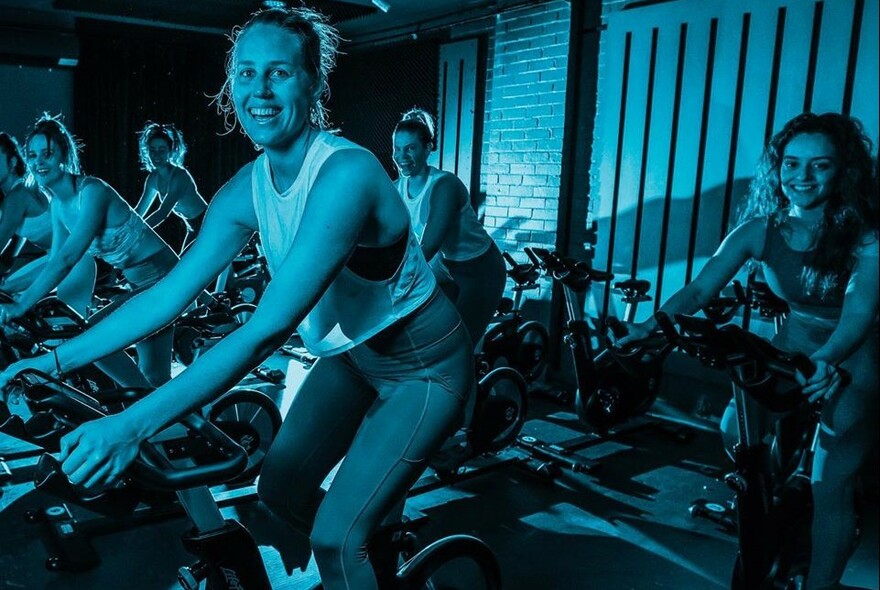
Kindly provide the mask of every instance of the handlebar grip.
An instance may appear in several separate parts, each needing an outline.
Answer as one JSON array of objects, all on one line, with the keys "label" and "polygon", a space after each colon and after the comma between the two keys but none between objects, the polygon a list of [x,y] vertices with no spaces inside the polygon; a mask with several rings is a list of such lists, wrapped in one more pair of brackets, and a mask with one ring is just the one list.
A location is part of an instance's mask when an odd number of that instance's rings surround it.
[{"label": "handlebar grip", "polygon": [[177,490],[204,485],[213,485],[232,478],[245,469],[248,459],[247,452],[215,425],[198,414],[190,414],[180,421],[196,432],[217,449],[218,453],[226,458],[220,461],[180,468],[172,468],[167,460],[153,448],[142,445],[142,452],[131,468],[135,478],[157,488]]},{"label": "handlebar grip", "polygon": [[[190,430],[201,436],[217,453],[219,460],[197,465],[175,468],[155,443],[146,442],[141,445],[139,454],[128,470],[134,479],[156,488],[174,490],[221,483],[234,477],[244,470],[248,461],[247,452],[214,424],[197,414],[190,414],[179,421]],[[95,399],[39,371],[29,369],[18,374],[23,383],[35,384],[42,380],[48,387],[34,388],[31,393],[39,393],[43,396],[54,396],[64,400],[63,408],[66,415],[70,416],[74,424],[80,424],[106,416],[105,411]]]},{"label": "handlebar grip", "polygon": [[502,255],[505,260],[512,268],[516,268],[517,264],[516,260],[506,251],[505,250],[502,254]]},{"label": "handlebar grip", "polygon": [[529,259],[533,262],[532,263],[539,267],[542,266],[542,260],[538,258],[534,249],[530,247],[525,247],[524,250]]},{"label": "handlebar grip", "polygon": [[663,333],[669,342],[677,342],[679,339],[679,334],[674,323],[667,313],[661,311],[655,312],[655,320]]}]

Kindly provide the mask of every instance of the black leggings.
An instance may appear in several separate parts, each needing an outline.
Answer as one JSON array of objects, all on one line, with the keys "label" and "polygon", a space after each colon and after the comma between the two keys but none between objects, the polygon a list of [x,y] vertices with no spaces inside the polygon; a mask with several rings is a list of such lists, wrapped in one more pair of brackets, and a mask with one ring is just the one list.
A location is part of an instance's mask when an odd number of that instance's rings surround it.
[{"label": "black leggings", "polygon": [[453,278],[457,289],[453,302],[461,315],[475,348],[482,338],[498,307],[504,292],[506,277],[506,267],[501,252],[493,242],[488,250],[476,258],[465,261],[443,260]]}]

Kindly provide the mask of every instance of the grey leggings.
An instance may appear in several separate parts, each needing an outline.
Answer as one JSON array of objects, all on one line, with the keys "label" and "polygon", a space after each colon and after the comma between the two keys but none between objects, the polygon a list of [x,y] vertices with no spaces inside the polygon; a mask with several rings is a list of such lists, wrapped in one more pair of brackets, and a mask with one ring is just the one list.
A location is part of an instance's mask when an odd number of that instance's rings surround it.
[{"label": "grey leggings", "polygon": [[457,292],[454,302],[463,320],[475,348],[483,336],[497,309],[504,292],[506,277],[506,267],[500,251],[493,242],[487,251],[475,259],[464,261],[443,260],[455,282]]},{"label": "grey leggings", "polygon": [[[396,508],[426,467],[427,460],[459,426],[473,376],[471,342],[451,302],[436,293],[422,308],[368,341],[341,355],[323,358],[314,365],[295,397],[279,433],[263,465],[258,494],[271,511],[309,536],[325,590],[376,590],[377,583],[367,555],[367,542],[386,516]],[[320,487],[329,471],[345,457],[325,496]]]}]

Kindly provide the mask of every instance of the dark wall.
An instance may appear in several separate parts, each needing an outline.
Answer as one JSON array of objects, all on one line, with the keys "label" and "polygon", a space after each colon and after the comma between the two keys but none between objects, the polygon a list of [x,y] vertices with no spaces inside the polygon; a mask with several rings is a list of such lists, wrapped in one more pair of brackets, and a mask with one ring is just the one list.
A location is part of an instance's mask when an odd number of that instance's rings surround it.
[{"label": "dark wall", "polygon": [[175,124],[183,131],[189,150],[185,163],[195,179],[202,194],[208,199],[241,165],[254,158],[255,153],[249,141],[237,131],[224,136],[223,120],[212,105],[210,96],[218,91],[224,80],[224,61],[228,42],[221,36],[162,30],[142,27],[85,21],[78,23],[81,54],[74,85],[75,132],[85,143],[83,158],[86,172],[102,177],[109,182],[132,204],[139,198],[145,174],[139,169],[136,134],[148,120]]},{"label": "dark wall", "polygon": [[[207,199],[242,165],[257,155],[250,143],[239,131],[224,135],[223,121],[209,102],[223,83],[227,40],[219,36],[85,21],[79,23],[80,59],[74,86],[75,131],[85,144],[83,159],[87,172],[106,179],[132,203],[139,197],[144,176],[137,163],[136,133],[147,120],[176,123],[184,133],[189,148],[186,163]],[[392,174],[391,147],[392,129],[402,113],[416,105],[435,112],[438,93],[438,42],[422,41],[409,44],[341,54],[330,81],[332,91],[329,106],[332,123],[344,136],[372,150]]]},{"label": "dark wall", "polygon": [[436,114],[438,95],[438,72],[439,44],[432,40],[428,40],[340,55],[336,71],[330,77],[331,95],[329,105],[332,124],[341,130],[343,136],[366,147],[378,157],[393,178],[397,176],[391,157],[391,135],[400,115],[416,105]]},{"label": "dark wall", "polygon": [[74,75],[73,70],[47,67],[7,64],[0,64],[0,121],[0,130],[11,134],[21,141],[38,116],[47,111],[53,114],[62,113],[70,117],[72,113],[72,92]]}]

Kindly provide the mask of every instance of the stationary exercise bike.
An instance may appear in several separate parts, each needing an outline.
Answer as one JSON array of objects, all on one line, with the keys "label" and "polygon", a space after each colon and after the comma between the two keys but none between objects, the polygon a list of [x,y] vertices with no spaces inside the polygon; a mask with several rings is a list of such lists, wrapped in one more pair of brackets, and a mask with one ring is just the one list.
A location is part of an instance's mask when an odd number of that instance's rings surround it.
[{"label": "stationary exercise bike", "polygon": [[465,425],[445,443],[442,449],[428,462],[441,478],[450,477],[467,462],[479,456],[500,451],[515,441],[525,422],[528,410],[528,393],[526,381],[515,368],[504,366],[494,368],[478,353],[475,358],[476,384],[472,409],[465,412]]},{"label": "stationary exercise bike", "polygon": [[[193,363],[196,358],[208,350],[229,334],[243,325],[252,317],[256,309],[255,304],[238,302],[227,292],[215,293],[212,299],[205,303],[200,303],[188,310],[174,322],[173,355],[176,361],[187,366]],[[251,374],[264,381],[278,385],[284,382],[285,376],[284,372],[278,369],[270,369],[260,366],[251,371]]]},{"label": "stationary exercise bike", "polygon": [[514,283],[513,291],[514,299],[504,297],[499,306],[498,312],[489,325],[480,345],[481,360],[491,368],[501,365],[509,366],[517,370],[528,383],[535,381],[543,372],[547,362],[546,353],[549,340],[546,328],[538,321],[526,321],[521,312],[521,305],[524,292],[538,288],[537,281],[540,277],[540,268],[533,263],[520,264],[508,253],[504,251],[503,256],[510,267],[507,271],[507,275]]},{"label": "stationary exercise bike", "polygon": [[[775,348],[767,341],[733,324],[718,328],[711,320],[681,315],[675,315],[678,330],[666,314],[657,314],[657,320],[664,332],[682,350],[700,359],[705,365],[727,371],[733,383],[739,433],[739,440],[734,449],[735,470],[724,478],[736,496],[738,552],[731,580],[732,590],[794,590],[803,587],[809,558],[812,509],[810,474],[813,456],[818,439],[820,408],[818,404],[809,404],[793,381],[796,370],[808,378],[816,369],[806,355],[787,353]],[[773,452],[765,441],[754,412],[759,406],[770,412],[790,415],[802,412],[806,418],[797,463],[791,471],[781,473],[774,465]]]},{"label": "stationary exercise bike", "polygon": [[[418,541],[414,530],[419,523],[403,520],[398,523],[380,528],[369,543],[370,560],[376,574],[380,590],[500,590],[502,586],[500,569],[495,555],[483,541],[470,535],[451,535],[435,541],[420,551],[416,551]],[[456,574],[444,570],[467,562],[467,567],[455,569],[470,570],[467,579],[456,578]]]},{"label": "stationary exercise bike", "polygon": [[221,273],[216,282],[214,292],[218,294],[225,294],[233,304],[243,303],[258,304],[266,287],[269,283],[270,275],[267,262],[262,252],[258,237],[254,236],[242,250],[229,266]]},{"label": "stationary exercise bike", "polygon": [[[258,391],[238,388],[231,391],[207,408],[210,418],[249,451],[249,466],[242,477],[243,482],[254,477],[271,442],[281,426],[281,414],[274,402]],[[6,366],[19,359],[47,352],[60,343],[81,333],[88,326],[82,316],[56,297],[46,297],[40,301],[27,313],[10,324],[0,336],[0,349]],[[106,413],[116,413],[149,393],[149,389],[119,387],[94,367],[88,366],[64,375],[64,383],[93,397],[100,403]],[[0,404],[0,431],[45,449],[46,441],[55,440],[65,433],[64,426],[53,422],[51,413],[42,412],[40,407],[25,417],[12,413],[6,404]],[[278,377],[264,370],[267,380],[278,381]],[[7,294],[0,292],[0,303],[6,302]]]},{"label": "stationary exercise bike", "polygon": [[[247,452],[224,434],[222,430],[198,414],[193,414],[155,436],[141,446],[140,454],[119,484],[99,492],[74,487],[63,473],[57,460],[49,453],[41,457],[35,476],[35,484],[37,488],[99,513],[119,516],[137,505],[145,494],[158,491],[175,493],[194,527],[182,538],[185,548],[199,559],[198,563],[180,570],[179,579],[184,588],[195,590],[202,579],[209,590],[267,590],[271,588],[255,542],[248,532],[236,521],[223,518],[208,488],[240,475],[249,462]],[[58,422],[72,427],[106,415],[102,407],[92,398],[38,372],[24,372],[17,378],[28,403],[43,402]],[[52,569],[66,569],[65,559],[88,551],[88,540],[78,534],[63,517],[66,508],[59,508],[29,515],[32,520],[45,519],[48,525],[59,532],[57,538],[67,543],[62,550],[48,559],[46,565]]]},{"label": "stationary exercise bike", "polygon": [[[44,430],[40,440],[46,452],[37,464],[35,486],[58,497],[64,502],[45,509],[29,511],[25,516],[32,523],[44,523],[50,554],[45,565],[51,570],[82,571],[95,567],[101,561],[89,542],[92,535],[121,530],[127,522],[136,524],[177,515],[182,508],[190,517],[195,527],[184,540],[185,546],[203,561],[180,574],[185,579],[209,579],[208,588],[270,588],[255,545],[241,525],[220,518],[218,508],[206,486],[233,483],[250,478],[258,471],[267,447],[274,435],[273,425],[267,424],[265,412],[253,415],[253,404],[261,404],[259,392],[232,392],[226,402],[231,414],[223,418],[206,419],[202,414],[192,414],[182,421],[184,425],[167,429],[143,445],[140,456],[121,484],[99,492],[74,488],[61,472],[56,460],[50,454],[58,451],[60,437],[86,421],[107,415],[107,408],[96,399],[48,375],[35,371],[23,371],[13,382],[17,392]],[[106,518],[79,520],[71,510],[70,505],[78,505]],[[243,586],[230,585],[224,571],[233,572]],[[178,503],[168,502],[169,492],[176,492]],[[184,587],[195,589],[197,582]],[[246,448],[232,439],[245,442]]]},{"label": "stationary exercise bike", "polygon": [[[557,253],[541,248],[527,248],[527,253],[541,264],[547,273],[563,287],[567,314],[564,340],[571,350],[577,386],[575,397],[575,410],[580,419],[602,433],[648,410],[658,395],[663,362],[671,350],[671,346],[662,334],[619,350],[610,346],[598,355],[594,353],[591,328],[583,316],[578,294],[588,292],[593,282],[609,282],[615,277],[612,273],[595,270],[587,263],[561,257]],[[632,293],[634,305],[651,285],[645,281],[634,281],[623,285]],[[625,319],[631,319],[635,308],[630,306]],[[611,327],[620,335],[622,326],[612,323]]]},{"label": "stationary exercise bike", "polygon": [[[0,330],[0,368],[4,369],[13,362],[49,352],[64,341],[80,334],[87,328],[87,322],[80,314],[55,296],[47,296],[38,302],[22,316],[9,323]],[[74,385],[94,393],[104,390],[115,390],[117,397],[121,391],[109,377],[95,367],[88,367],[66,377]],[[0,290],[0,303],[9,303],[13,301],[12,296]],[[136,397],[144,391],[135,388],[131,388],[126,390],[130,396]]]},{"label": "stationary exercise bike", "polygon": [[183,313],[174,323],[173,352],[174,358],[180,363],[188,366],[202,353],[218,341],[248,321],[255,311],[256,306],[249,303],[237,303],[226,293],[213,294],[213,300],[206,303],[201,303]]}]

